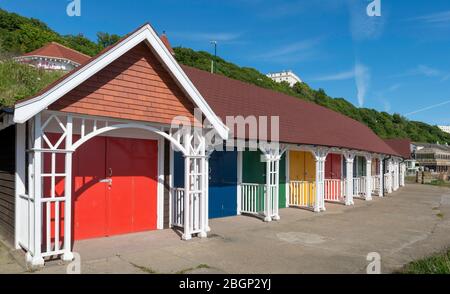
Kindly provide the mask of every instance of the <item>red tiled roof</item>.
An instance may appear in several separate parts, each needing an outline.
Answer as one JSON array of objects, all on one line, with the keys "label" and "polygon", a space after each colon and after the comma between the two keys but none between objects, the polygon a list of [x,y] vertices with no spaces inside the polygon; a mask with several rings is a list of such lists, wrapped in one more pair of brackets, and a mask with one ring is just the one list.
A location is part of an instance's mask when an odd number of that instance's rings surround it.
[{"label": "red tiled roof", "polygon": [[58,58],[70,60],[78,64],[82,64],[88,61],[91,57],[70,48],[64,46],[56,42],[51,42],[40,48],[31,52],[25,54],[22,56],[38,56]]},{"label": "red tiled roof", "polygon": [[[310,102],[235,80],[190,67],[181,65],[182,68],[216,114],[224,120],[226,116],[275,116],[280,116],[280,141],[286,143],[315,145],[346,148],[392,155],[399,155],[366,126],[352,119],[333,111]],[[114,45],[107,48],[92,58],[86,57],[84,64],[70,72],[44,89],[35,96],[20,100],[19,103],[37,96],[53,87],[116,46],[120,41]],[[131,33],[121,39],[125,39]],[[163,41],[166,46],[169,44]]]},{"label": "red tiled roof", "polygon": [[398,155],[368,127],[361,123],[348,117],[326,108],[297,98],[218,75],[186,66],[181,66],[185,72],[217,115],[224,121],[226,116],[236,116],[241,115],[245,117],[252,115],[257,116],[279,116],[280,124],[280,141],[284,143],[315,145],[346,148],[392,155]]},{"label": "red tiled roof", "polygon": [[411,140],[407,139],[386,139],[385,142],[404,159],[410,159],[411,157]]}]

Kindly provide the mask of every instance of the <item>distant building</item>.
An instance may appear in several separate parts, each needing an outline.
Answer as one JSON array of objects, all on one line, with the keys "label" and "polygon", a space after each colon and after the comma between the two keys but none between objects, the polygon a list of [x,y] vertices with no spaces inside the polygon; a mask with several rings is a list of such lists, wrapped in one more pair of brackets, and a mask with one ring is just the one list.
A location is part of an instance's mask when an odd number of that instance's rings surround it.
[{"label": "distant building", "polygon": [[418,148],[408,139],[388,139],[384,141],[394,150],[401,155],[404,159],[405,166],[406,170],[406,174],[410,176],[415,175],[419,168],[414,157],[415,152]]},{"label": "distant building", "polygon": [[438,126],[441,130],[447,133],[450,133],[450,126]]},{"label": "distant building", "polygon": [[450,172],[450,146],[446,145],[433,144],[421,143],[413,143],[416,145],[415,156],[416,161],[423,169],[435,172]]},{"label": "distant building", "polygon": [[21,56],[13,58],[18,62],[28,64],[37,68],[48,70],[55,70],[70,71],[84,63],[90,59],[91,57],[72,49],[55,42],[51,42],[40,48],[31,52],[25,54]]},{"label": "distant building", "polygon": [[278,83],[285,82],[289,83],[289,84],[292,88],[298,81],[298,83],[302,83],[302,81],[296,74],[291,71],[284,71],[276,73],[271,73],[267,74],[267,77],[271,78],[273,80]]}]

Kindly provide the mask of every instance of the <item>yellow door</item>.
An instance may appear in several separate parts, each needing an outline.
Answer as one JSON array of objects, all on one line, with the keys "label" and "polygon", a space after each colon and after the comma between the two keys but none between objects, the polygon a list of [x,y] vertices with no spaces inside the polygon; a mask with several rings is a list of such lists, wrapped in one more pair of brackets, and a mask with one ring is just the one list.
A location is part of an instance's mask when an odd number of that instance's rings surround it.
[{"label": "yellow door", "polygon": [[314,156],[309,152],[304,152],[304,158],[305,158],[304,162],[305,172],[305,180],[311,182],[315,182],[316,178],[316,166]]},{"label": "yellow door", "polygon": [[289,156],[289,173],[291,181],[299,181],[303,182],[300,186],[296,184],[296,190],[294,189],[294,185],[291,185],[291,204],[296,205],[302,205],[313,206],[315,197],[315,161],[313,156],[310,152],[298,151],[290,151]]},{"label": "yellow door", "polygon": [[295,151],[290,151],[289,158],[290,156],[290,161],[289,170],[290,180],[295,181],[299,181],[303,180],[303,170],[301,160],[301,152]]}]

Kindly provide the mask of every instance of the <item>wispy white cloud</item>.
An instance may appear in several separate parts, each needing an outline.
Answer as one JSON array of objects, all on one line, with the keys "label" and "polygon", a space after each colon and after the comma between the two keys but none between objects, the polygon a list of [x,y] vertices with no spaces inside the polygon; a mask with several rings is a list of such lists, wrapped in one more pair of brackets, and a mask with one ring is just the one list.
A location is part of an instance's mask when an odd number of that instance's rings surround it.
[{"label": "wispy white cloud", "polygon": [[221,42],[232,42],[237,41],[245,34],[242,32],[174,32],[170,34],[177,38],[182,40],[197,41],[209,41],[213,40]]},{"label": "wispy white cloud", "polygon": [[355,77],[355,71],[353,68],[352,70],[340,72],[328,75],[318,77],[311,79],[314,81],[333,81],[346,80],[351,79]]},{"label": "wispy white cloud", "polygon": [[386,112],[390,112],[391,110],[391,104],[387,99],[383,99],[382,102],[383,106],[383,110]]},{"label": "wispy white cloud", "polygon": [[295,61],[299,61],[308,59],[312,58],[317,55],[319,51],[317,48],[323,38],[315,38],[313,39],[305,40],[293,43],[288,44],[258,55],[255,55],[254,58],[259,59],[263,59],[267,61],[284,62]]},{"label": "wispy white cloud", "polygon": [[298,14],[305,10],[305,6],[306,2],[302,1],[298,1],[288,2],[277,1],[277,2],[270,5],[268,9],[263,10],[259,15],[265,18],[279,18]]},{"label": "wispy white cloud", "polygon": [[357,93],[358,103],[361,108],[364,104],[365,100],[370,84],[371,78],[370,69],[366,66],[358,62],[355,65],[355,79],[357,91]]},{"label": "wispy white cloud", "polygon": [[271,19],[284,18],[302,15],[309,13],[311,11],[320,12],[324,12],[335,11],[345,5],[344,1],[328,0],[316,0],[312,1],[298,0],[283,1],[275,0],[239,0],[236,2],[241,3],[250,4],[255,11],[256,11],[257,15],[265,19]]},{"label": "wispy white cloud", "polygon": [[399,82],[381,90],[375,92],[374,95],[375,99],[379,101],[382,105],[385,112],[390,112],[391,110],[391,99],[387,98],[394,92],[398,90],[402,86]]},{"label": "wispy white cloud", "polygon": [[311,79],[314,81],[336,81],[349,80],[354,79],[355,81],[357,93],[357,98],[359,107],[363,107],[370,84],[371,78],[370,69],[362,63],[356,62],[354,68],[350,70],[322,76]]},{"label": "wispy white cloud", "polygon": [[386,91],[382,91],[385,93],[388,92],[392,92],[398,90],[401,86],[401,84],[397,83],[398,84],[394,84],[387,88]]},{"label": "wispy white cloud", "polygon": [[448,100],[443,102],[435,104],[419,109],[405,114],[405,116],[409,116],[426,111],[442,106],[449,104],[450,104],[450,100]]},{"label": "wispy white cloud", "polygon": [[442,80],[443,81],[448,80],[450,77],[450,73],[441,70],[427,65],[419,65],[414,68],[406,71],[406,72],[398,74],[397,74],[390,77],[397,78],[407,77],[414,76],[423,76],[431,78],[438,78]]},{"label": "wispy white cloud", "polygon": [[421,74],[430,77],[434,77],[439,76],[442,74],[440,70],[424,65],[419,65],[413,72],[413,74]]},{"label": "wispy white cloud", "polygon": [[423,23],[435,25],[450,25],[450,10],[446,11],[429,14],[416,17],[408,19],[408,20],[413,21],[422,21]]}]

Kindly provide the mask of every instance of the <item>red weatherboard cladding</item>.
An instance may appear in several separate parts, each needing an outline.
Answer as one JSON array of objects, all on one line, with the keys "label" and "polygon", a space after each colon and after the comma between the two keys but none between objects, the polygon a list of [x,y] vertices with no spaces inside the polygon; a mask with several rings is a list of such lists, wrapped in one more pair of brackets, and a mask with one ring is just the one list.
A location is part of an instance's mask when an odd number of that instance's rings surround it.
[{"label": "red weatherboard cladding", "polygon": [[68,112],[101,116],[142,121],[170,124],[174,116],[185,116],[192,119],[194,106],[182,91],[145,43],[141,43],[80,85],[50,106],[50,109]]},{"label": "red weatherboard cladding", "polygon": [[341,147],[386,154],[397,154],[390,147],[366,126],[352,119],[321,106],[293,97],[228,78],[189,67],[181,66],[188,76],[209,104],[216,114],[224,120],[226,116],[235,116],[239,115],[248,116],[279,116],[280,122],[280,141],[285,143],[318,145],[334,147]]}]

